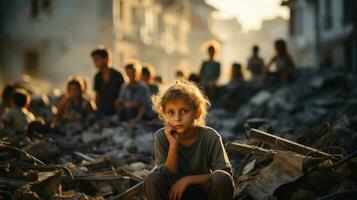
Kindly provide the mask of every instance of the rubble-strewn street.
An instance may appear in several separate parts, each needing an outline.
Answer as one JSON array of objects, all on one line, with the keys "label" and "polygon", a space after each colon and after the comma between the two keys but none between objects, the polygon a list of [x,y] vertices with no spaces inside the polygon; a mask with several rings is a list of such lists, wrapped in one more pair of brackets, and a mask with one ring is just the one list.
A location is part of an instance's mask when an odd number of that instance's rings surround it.
[{"label": "rubble-strewn street", "polygon": [[[323,71],[301,70],[295,81],[283,86],[271,84],[263,89],[252,82],[246,84],[242,89],[255,91],[237,111],[227,110],[223,108],[213,108],[209,114],[209,125],[216,128],[222,135],[233,166],[236,185],[236,199],[331,199],[326,195],[330,195],[337,199],[353,199],[356,194],[357,166],[356,153],[357,139],[355,117],[356,119],[357,93],[355,79],[350,75],[342,72],[329,70]],[[68,124],[58,129],[51,129],[45,126],[30,134],[13,136],[9,134],[1,139],[0,154],[0,196],[4,199],[137,199],[143,199],[142,184],[143,178],[155,167],[152,154],[153,142],[153,133],[162,126],[159,120],[134,124],[120,122],[114,117],[98,120],[94,118],[83,124]],[[34,112],[46,121],[46,114],[58,97],[49,93],[47,102],[34,101]],[[41,99],[33,93],[33,99]]]}]

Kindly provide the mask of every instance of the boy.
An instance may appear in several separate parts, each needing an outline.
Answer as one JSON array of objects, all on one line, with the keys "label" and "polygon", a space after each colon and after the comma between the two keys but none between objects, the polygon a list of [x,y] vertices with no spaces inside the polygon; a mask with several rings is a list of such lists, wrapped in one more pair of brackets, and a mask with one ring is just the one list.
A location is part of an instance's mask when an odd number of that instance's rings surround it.
[{"label": "boy", "polygon": [[215,200],[232,199],[234,189],[231,166],[220,136],[216,131],[211,128],[204,126],[207,110],[210,104],[195,84],[184,80],[179,80],[164,93],[153,97],[153,107],[166,126],[155,133],[154,147],[156,163],[158,167],[158,172],[153,172],[146,177],[144,183],[144,189],[146,197],[150,200],[168,199],[172,200],[181,199],[210,199]]},{"label": "boy", "polygon": [[16,89],[11,96],[10,103],[10,107],[5,110],[5,112],[2,117],[2,121],[4,122],[6,128],[13,130],[16,132],[24,132],[27,130],[29,123],[30,123],[36,120],[34,115],[27,109],[30,103],[30,97],[26,90],[22,89]]},{"label": "boy", "polygon": [[94,89],[96,93],[96,96],[95,100],[97,105],[97,116],[109,116],[115,114],[115,102],[118,96],[118,91],[120,90],[121,86],[124,82],[122,74],[116,70],[108,67],[109,59],[109,55],[107,49],[96,49],[92,51],[91,56],[95,65],[99,72],[95,75],[94,82]]},{"label": "boy", "polygon": [[137,63],[133,63],[126,65],[125,70],[129,80],[129,82],[123,85],[120,91],[119,97],[116,103],[117,109],[119,113],[119,117],[121,121],[137,122],[141,120],[146,114],[148,110],[148,106],[150,103],[150,93],[148,88],[142,82],[138,81],[139,73],[140,75],[139,67]]},{"label": "boy", "polygon": [[154,74],[154,70],[152,66],[148,64],[147,64],[143,66],[141,73],[141,80],[149,87],[150,91],[150,95],[156,95],[158,93],[159,89],[157,85],[153,83],[152,78],[152,77]]}]

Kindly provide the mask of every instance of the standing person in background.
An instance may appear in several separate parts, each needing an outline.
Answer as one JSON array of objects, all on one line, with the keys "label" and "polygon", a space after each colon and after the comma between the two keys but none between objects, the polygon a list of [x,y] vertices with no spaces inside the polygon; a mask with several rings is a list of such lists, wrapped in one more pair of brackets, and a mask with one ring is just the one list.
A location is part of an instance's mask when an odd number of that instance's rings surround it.
[{"label": "standing person in background", "polygon": [[256,45],[255,45],[252,50],[252,55],[248,60],[247,66],[249,71],[250,71],[253,76],[254,79],[261,78],[262,74],[263,74],[264,66],[264,61],[259,55],[259,47]]},{"label": "standing person in background", "polygon": [[96,93],[95,99],[97,107],[97,116],[108,116],[112,115],[116,113],[115,102],[118,96],[118,92],[124,82],[124,79],[121,73],[109,66],[109,54],[107,50],[98,48],[92,51],[91,56],[93,60],[94,64],[98,70],[98,72],[95,76],[94,81],[94,89]]},{"label": "standing person in background", "polygon": [[280,39],[281,40],[276,40],[275,43],[274,48],[275,46],[276,55],[271,58],[265,69],[264,77],[265,79],[273,63],[277,64],[276,65],[276,71],[272,73],[276,78],[277,81],[283,81],[290,80],[292,79],[295,72],[295,66],[293,61],[289,53],[288,52],[285,41]]},{"label": "standing person in background", "polygon": [[220,76],[220,69],[221,67],[219,62],[215,61],[215,56],[216,50],[214,46],[210,45],[207,50],[208,52],[209,59],[203,62],[200,70],[201,84],[202,85],[204,89],[206,94],[210,100],[214,102],[215,98],[215,91],[217,86],[217,82]]}]

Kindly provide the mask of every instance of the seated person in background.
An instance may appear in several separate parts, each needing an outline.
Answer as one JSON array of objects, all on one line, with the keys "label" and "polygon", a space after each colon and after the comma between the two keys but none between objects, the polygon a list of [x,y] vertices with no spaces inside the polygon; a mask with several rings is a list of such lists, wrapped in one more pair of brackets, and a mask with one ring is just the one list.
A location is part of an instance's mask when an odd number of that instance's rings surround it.
[{"label": "seated person in background", "polygon": [[242,68],[240,63],[233,63],[231,69],[231,74],[229,83],[226,85],[226,89],[229,90],[234,90],[238,89],[238,88],[242,83],[244,81],[244,77],[242,72]]},{"label": "seated person in background", "polygon": [[146,85],[138,80],[139,74],[139,64],[137,63],[126,64],[125,70],[129,81],[121,87],[118,100],[116,102],[116,107],[118,111],[120,120],[125,121],[136,122],[140,121],[144,117],[146,117],[146,112],[151,109],[149,108],[150,100],[150,94],[149,90]]},{"label": "seated person in background", "polygon": [[[295,71],[295,67],[294,62],[288,51],[286,43],[284,40],[276,40],[274,44],[276,55],[271,58],[265,69],[263,77],[266,78],[268,74],[269,73],[274,76],[275,76],[277,82],[278,81],[287,81],[292,79],[294,75]],[[275,62],[276,68],[275,72],[270,72],[270,69]]]},{"label": "seated person in background", "polygon": [[81,83],[79,79],[78,78],[74,78],[70,80],[69,80],[67,84],[67,94],[63,97],[59,103],[58,108],[57,114],[55,116],[54,121],[54,125],[56,125],[60,122],[68,122],[70,121],[79,122],[86,118],[88,115],[94,111],[93,107],[90,101],[83,96],[83,88]]},{"label": "seated person in background", "polygon": [[6,129],[14,130],[16,132],[24,132],[27,130],[29,123],[30,123],[36,120],[35,116],[28,109],[31,99],[27,91],[23,89],[16,89],[12,94],[10,100],[10,106],[7,108],[2,116],[2,120],[4,124]]},{"label": "seated person in background", "polygon": [[154,83],[153,84],[152,77],[153,73],[154,75],[154,70],[152,66],[148,64],[147,64],[145,65],[144,65],[141,71],[141,80],[148,86],[150,90],[150,94],[152,95],[157,94],[159,90],[158,86]]},{"label": "seated person in background", "polygon": [[10,106],[10,102],[11,96],[13,92],[16,88],[15,84],[12,82],[8,82],[4,87],[2,93],[2,98],[0,104],[0,116],[4,113],[5,109]]},{"label": "seated person in background", "polygon": [[196,83],[196,85],[199,85],[201,81],[201,79],[199,75],[194,73],[191,73],[188,79],[190,81]]},{"label": "seated person in background", "polygon": [[180,78],[185,79],[185,75],[183,71],[181,70],[177,70],[175,74],[175,78],[178,79],[182,79]]},{"label": "seated person in background", "polygon": [[99,48],[92,51],[91,55],[93,62],[96,67],[98,71],[95,76],[94,81],[94,88],[96,95],[95,99],[97,108],[96,112],[97,116],[101,117],[110,116],[116,114],[115,105],[116,100],[118,97],[118,93],[124,81],[122,74],[113,67],[109,67],[110,59],[110,54],[108,49]]},{"label": "seated person in background", "polygon": [[239,104],[239,91],[238,91],[241,87],[244,81],[244,78],[241,65],[240,63],[233,63],[231,69],[230,79],[229,83],[224,86],[223,88],[223,92],[221,97],[219,100],[218,104],[227,108],[228,109],[234,109],[238,108]]}]

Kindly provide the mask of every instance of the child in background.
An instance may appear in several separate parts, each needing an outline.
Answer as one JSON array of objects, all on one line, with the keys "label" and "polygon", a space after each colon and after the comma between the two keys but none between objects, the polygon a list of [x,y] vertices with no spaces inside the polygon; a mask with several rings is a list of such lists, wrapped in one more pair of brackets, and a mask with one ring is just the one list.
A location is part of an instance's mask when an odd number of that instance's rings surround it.
[{"label": "child in background", "polygon": [[122,121],[137,122],[141,120],[146,117],[149,110],[150,100],[150,92],[148,87],[139,80],[139,76],[141,71],[138,63],[134,62],[126,65],[125,69],[127,76],[129,80],[128,83],[126,83],[121,87],[119,97],[116,103],[117,108],[119,115],[120,120]]},{"label": "child in background", "polygon": [[12,82],[8,82],[4,87],[2,92],[0,106],[0,117],[4,113],[6,108],[10,106],[10,102],[11,96],[13,92],[16,88],[15,84]]},{"label": "child in background", "polygon": [[155,133],[154,145],[155,159],[158,167],[158,171],[151,173],[145,178],[144,185],[145,196],[150,200],[173,199],[211,199],[213,200],[232,199],[234,190],[231,165],[223,145],[222,138],[215,130],[204,125],[208,107],[211,105],[194,83],[182,80],[179,80],[165,92],[153,97],[153,107],[166,126]]},{"label": "child in background", "polygon": [[72,121],[79,122],[81,121],[91,113],[93,112],[93,107],[90,101],[83,96],[83,87],[80,80],[78,78],[74,78],[70,80],[69,80],[67,84],[67,93],[62,99],[59,103],[57,113],[55,117],[54,123],[55,127],[59,122],[67,122]]},{"label": "child in background", "polygon": [[141,80],[147,85],[150,90],[150,95],[154,95],[158,93],[159,89],[157,85],[152,81],[152,77],[154,74],[154,70],[152,66],[153,65],[148,64],[144,64],[142,69],[141,72]]},{"label": "child in background", "polygon": [[29,124],[37,119],[35,117],[28,109],[31,99],[27,91],[23,89],[17,89],[12,93],[10,101],[10,107],[7,108],[2,116],[2,120],[4,124],[6,129],[14,130],[16,132],[25,132],[27,129]]}]

